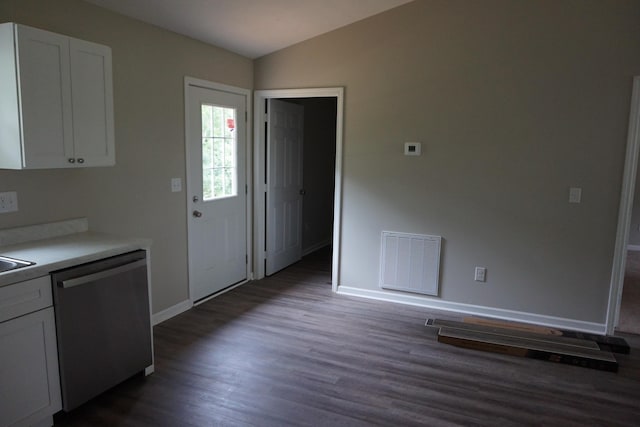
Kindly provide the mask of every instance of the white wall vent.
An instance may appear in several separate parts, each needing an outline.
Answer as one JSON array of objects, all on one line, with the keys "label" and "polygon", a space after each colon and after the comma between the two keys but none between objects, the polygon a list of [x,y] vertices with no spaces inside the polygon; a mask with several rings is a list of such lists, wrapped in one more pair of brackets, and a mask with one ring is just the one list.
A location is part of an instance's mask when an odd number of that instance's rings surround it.
[{"label": "white wall vent", "polygon": [[381,257],[380,288],[438,296],[441,236],[422,235],[383,231],[381,239]]}]

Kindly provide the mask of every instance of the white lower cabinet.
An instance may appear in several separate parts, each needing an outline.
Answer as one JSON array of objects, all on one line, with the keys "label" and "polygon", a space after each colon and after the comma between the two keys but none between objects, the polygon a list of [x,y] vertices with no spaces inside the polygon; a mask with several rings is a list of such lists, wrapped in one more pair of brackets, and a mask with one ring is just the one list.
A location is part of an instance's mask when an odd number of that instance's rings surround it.
[{"label": "white lower cabinet", "polygon": [[[27,312],[0,323],[0,426],[39,426],[52,425],[52,415],[61,409],[61,400],[54,313],[51,303],[50,280],[48,276],[0,288],[0,317],[10,311],[12,315],[16,315],[16,308],[24,307]],[[48,304],[46,308],[40,306]]]}]

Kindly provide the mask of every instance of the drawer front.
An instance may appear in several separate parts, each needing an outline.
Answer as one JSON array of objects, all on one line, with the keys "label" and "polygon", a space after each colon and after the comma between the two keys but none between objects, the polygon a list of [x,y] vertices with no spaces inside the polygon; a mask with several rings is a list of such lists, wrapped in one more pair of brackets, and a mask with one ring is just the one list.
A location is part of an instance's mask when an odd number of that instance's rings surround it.
[{"label": "drawer front", "polygon": [[1,322],[51,306],[52,306],[52,301],[51,280],[49,275],[38,278],[6,286],[0,288],[0,322]]}]

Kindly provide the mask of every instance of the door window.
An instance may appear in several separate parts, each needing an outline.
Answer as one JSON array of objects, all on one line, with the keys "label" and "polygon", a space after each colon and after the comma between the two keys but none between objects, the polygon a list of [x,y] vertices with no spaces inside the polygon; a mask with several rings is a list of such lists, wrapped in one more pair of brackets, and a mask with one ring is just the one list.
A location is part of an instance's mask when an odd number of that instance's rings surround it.
[{"label": "door window", "polygon": [[202,142],[203,200],[205,201],[229,197],[237,196],[237,154],[236,109],[216,105],[202,104],[201,108],[202,124]]}]

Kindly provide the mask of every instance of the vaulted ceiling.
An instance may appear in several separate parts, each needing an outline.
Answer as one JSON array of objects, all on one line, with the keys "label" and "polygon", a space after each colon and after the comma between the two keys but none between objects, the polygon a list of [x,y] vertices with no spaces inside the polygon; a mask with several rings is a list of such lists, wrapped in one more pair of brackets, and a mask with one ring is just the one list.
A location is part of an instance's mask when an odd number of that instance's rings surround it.
[{"label": "vaulted ceiling", "polygon": [[250,58],[256,58],[404,4],[414,0],[84,0],[115,12],[227,49]]}]

